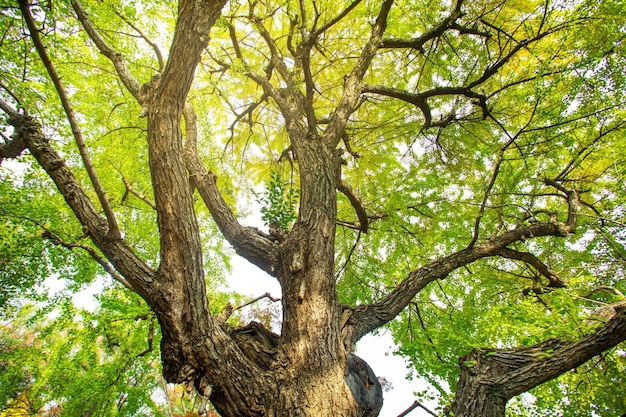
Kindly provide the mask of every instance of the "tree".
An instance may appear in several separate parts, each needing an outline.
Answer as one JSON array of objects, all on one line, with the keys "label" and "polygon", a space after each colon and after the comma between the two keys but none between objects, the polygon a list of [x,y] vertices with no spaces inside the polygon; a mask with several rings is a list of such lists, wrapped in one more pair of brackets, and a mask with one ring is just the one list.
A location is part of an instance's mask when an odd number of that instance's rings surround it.
[{"label": "tree", "polygon": [[[476,2],[350,1],[297,0],[138,2],[131,5],[106,0],[85,6],[78,1],[34,4],[19,0],[19,7],[3,5],[1,106],[7,131],[0,156],[28,163],[26,173],[5,178],[3,190],[14,199],[4,210],[5,230],[34,230],[26,236],[46,248],[42,254],[7,252],[7,264],[53,273],[64,267],[81,270],[87,255],[120,284],[143,299],[159,322],[162,372],[168,382],[191,384],[224,416],[375,416],[380,408],[380,387],[366,363],[351,353],[360,337],[387,325],[417,371],[445,390],[446,381],[454,392],[445,413],[456,416],[502,416],[510,398],[552,380],[605,352],[618,367],[604,377],[623,380],[615,347],[626,338],[624,267],[624,119],[624,6],[618,2],[482,1]],[[238,328],[227,321],[230,311],[216,312],[218,287],[211,274],[224,262],[217,229],[236,253],[275,278],[281,285],[282,324],[279,336],[257,322]],[[240,224],[237,211],[255,186],[270,232]],[[21,281],[8,269],[2,280],[7,293],[39,282]],[[25,235],[5,232],[11,245]],[[262,195],[257,187],[265,181],[272,186]]]},{"label": "tree", "polygon": [[[163,416],[161,409],[150,397],[155,390],[160,388],[160,380],[154,377],[154,369],[159,361],[157,350],[152,348],[155,338],[155,323],[145,303],[137,303],[138,296],[134,295],[133,300],[128,300],[120,289],[112,289],[100,295],[102,307],[97,314],[77,309],[68,301],[63,301],[58,315],[54,318],[36,320],[37,325],[33,328],[27,324],[39,314],[34,308],[23,308],[9,326],[0,326],[0,365],[3,371],[0,375],[0,383],[3,388],[0,392],[0,415],[4,417],[31,415],[45,416],[72,415]],[[83,320],[76,320],[76,313],[82,315]]]}]

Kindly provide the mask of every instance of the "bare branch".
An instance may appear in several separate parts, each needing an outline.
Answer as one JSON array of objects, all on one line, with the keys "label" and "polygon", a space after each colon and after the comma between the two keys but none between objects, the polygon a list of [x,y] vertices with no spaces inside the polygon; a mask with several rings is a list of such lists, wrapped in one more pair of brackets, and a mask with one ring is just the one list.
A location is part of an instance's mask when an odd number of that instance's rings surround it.
[{"label": "bare branch", "polygon": [[497,177],[503,160],[503,156],[506,148],[502,148],[498,154],[489,183],[487,186],[477,215],[475,221],[472,240],[468,246],[473,246],[477,242],[479,237],[480,223],[483,215],[492,190],[494,186]]},{"label": "bare branch", "polygon": [[251,128],[253,124],[253,113],[263,102],[267,101],[269,97],[269,93],[264,93],[258,100],[247,105],[245,109],[240,113],[236,113],[235,109],[232,109],[235,114],[235,118],[231,124],[229,128],[231,135],[231,141],[234,136],[234,128],[244,117],[248,116],[248,123]]},{"label": "bare branch", "polygon": [[397,416],[398,417],[405,417],[415,409],[419,407],[420,408],[421,408],[429,414],[435,417],[439,416],[433,412],[422,404],[419,401],[415,400],[412,405],[407,408],[407,409]]},{"label": "bare branch", "polygon": [[490,181],[486,189],[477,215],[475,220],[473,238],[469,245],[470,246],[474,245],[477,241],[479,237],[480,223],[490,196],[492,190],[495,184],[505,153],[510,146],[514,145],[516,140],[525,130],[530,124],[534,118],[539,101],[537,100],[533,109],[525,125],[519,129],[515,135],[511,136],[501,123],[492,116],[490,116],[509,138],[506,144],[500,148],[495,162],[494,167]]},{"label": "bare branch", "polygon": [[[1,88],[8,93],[7,94],[11,96],[12,99],[16,102],[19,107],[23,107],[19,97],[16,96],[10,88],[5,85],[3,84],[5,83],[0,82],[0,88]],[[7,103],[4,100],[0,99],[0,109],[9,115],[14,111],[12,107]]]},{"label": "bare branch", "polygon": [[238,306],[234,307],[229,303],[219,317],[219,321],[223,323],[231,316],[233,312],[246,307],[259,301],[266,298],[273,302],[277,302],[280,301],[280,298],[272,297],[270,293],[266,291],[266,293]]},{"label": "bare branch", "polygon": [[358,232],[357,236],[354,243],[351,248],[342,266],[335,275],[336,279],[338,279],[342,273],[346,268],[351,259],[352,256],[358,245],[360,241],[362,231],[361,230],[357,228]]},{"label": "bare branch", "polygon": [[155,333],[155,329],[154,320],[155,319],[151,318],[148,331],[148,335],[147,339],[148,345],[145,349],[137,354],[136,357],[141,357],[153,351],[153,344]]}]

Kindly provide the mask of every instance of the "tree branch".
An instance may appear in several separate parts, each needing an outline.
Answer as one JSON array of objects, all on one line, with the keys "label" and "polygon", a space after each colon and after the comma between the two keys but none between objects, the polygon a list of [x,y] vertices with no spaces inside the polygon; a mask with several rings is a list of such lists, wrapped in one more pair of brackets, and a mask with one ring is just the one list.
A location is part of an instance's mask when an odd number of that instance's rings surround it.
[{"label": "tree branch", "polygon": [[150,284],[153,280],[155,272],[136,256],[121,238],[111,239],[107,232],[107,222],[100,214],[57,152],[52,148],[41,132],[40,126],[29,115],[17,115],[9,119],[9,124],[15,128],[14,136],[25,143],[33,156],[54,182],[61,194],[78,219],[86,233],[119,273],[124,277],[132,289],[144,297],[150,289]]},{"label": "tree branch", "polygon": [[[11,139],[6,142],[2,145],[0,145],[0,165],[3,159],[13,159],[19,157],[22,153],[27,147],[23,137],[18,135],[13,134]],[[6,113],[10,118],[15,118],[19,116],[19,113],[13,109],[10,105],[0,98],[0,109]]]},{"label": "tree branch", "polygon": [[499,255],[505,258],[521,261],[533,267],[548,280],[548,287],[553,288],[565,288],[566,284],[554,271],[533,254],[526,252],[522,252],[507,248],[503,248],[499,253]]},{"label": "tree branch", "polygon": [[381,44],[383,35],[387,26],[387,18],[393,4],[394,0],[385,0],[382,4],[369,40],[363,49],[355,65],[350,73],[345,77],[343,94],[337,106],[329,118],[329,121],[323,136],[325,141],[334,147],[345,134],[345,127],[351,114],[355,109],[362,91],[361,88],[362,81],[373,59]]},{"label": "tree branch", "polygon": [[113,278],[132,291],[133,289],[129,282],[116,271],[112,265],[108,262],[92,247],[88,245],[66,241],[62,239],[57,235],[44,226],[31,220],[44,230],[43,238],[47,239],[56,244],[69,249],[79,248],[85,251]]},{"label": "tree branch", "polygon": [[461,11],[462,0],[457,0],[453,9],[449,15],[431,30],[416,38],[410,39],[386,39],[382,41],[381,48],[408,48],[415,49],[424,54],[424,45],[431,40],[436,38],[442,36],[444,32],[452,28],[454,28],[461,31],[462,27],[455,24],[456,20],[460,18],[462,14]]},{"label": "tree branch", "polygon": [[164,62],[162,54],[157,44],[148,37],[138,26],[134,24],[130,21],[117,10],[115,10],[116,15],[121,19],[134,30],[138,33],[141,38],[152,48],[157,58],[159,68],[158,70],[160,74],[163,70],[164,66]]},{"label": "tree branch", "polygon": [[389,97],[395,98],[416,106],[421,110],[425,120],[424,129],[437,125],[437,123],[433,123],[431,111],[428,102],[429,98],[440,96],[459,95],[475,100],[474,104],[482,109],[482,114],[485,119],[489,113],[487,105],[487,97],[483,94],[477,93],[471,90],[471,87],[439,87],[419,93],[413,93],[385,86],[364,84],[362,89],[362,93],[372,93]]},{"label": "tree branch", "polygon": [[420,290],[433,281],[446,278],[450,273],[459,268],[470,264],[480,259],[499,255],[502,250],[514,242],[544,236],[552,236],[563,237],[573,233],[572,228],[565,224],[555,221],[537,223],[513,229],[491,238],[483,242],[438,259],[412,272],[393,290],[377,303],[356,307],[354,313],[354,321],[356,329],[351,337],[356,341],[366,334],[393,319],[413,298]]},{"label": "tree branch", "polygon": [[207,171],[198,155],[196,146],[197,140],[196,114],[189,103],[185,108],[184,114],[187,133],[187,138],[184,153],[187,168],[194,185],[198,190],[204,202],[223,235],[234,248],[237,253],[272,276],[278,276],[278,255],[277,248],[271,240],[263,236],[261,232],[255,228],[242,226],[238,221],[230,208],[223,198],[216,184],[216,176],[212,173]]},{"label": "tree branch", "polygon": [[72,0],[71,4],[79,20],[89,36],[93,41],[100,52],[112,62],[120,79],[127,89],[137,100],[141,104],[143,103],[145,96],[141,90],[141,85],[130,72],[125,59],[123,55],[113,49],[100,34],[97,28],[89,18],[80,1],[81,0]]},{"label": "tree branch", "polygon": [[439,417],[435,413],[416,400],[415,400],[412,405],[407,408],[407,409],[397,416],[398,417],[405,417],[415,409],[419,407],[420,408],[421,408],[429,414],[435,417]]},{"label": "tree branch", "polygon": [[345,181],[338,177],[337,184],[337,190],[346,196],[349,200],[352,206],[355,210],[357,214],[359,221],[359,229],[364,233],[368,233],[369,220],[366,212],[363,206],[361,201],[352,189],[352,187]]},{"label": "tree branch", "polygon": [[563,345],[558,347],[547,354],[538,355],[526,365],[498,378],[492,378],[490,382],[495,386],[500,387],[510,398],[543,383],[555,378],[563,373],[579,366],[592,358],[626,340],[626,305],[622,304],[614,308],[614,313],[608,322],[591,334],[574,343]]},{"label": "tree branch", "polygon": [[354,0],[354,1],[347,6],[347,7],[326,23],[321,27],[317,29],[313,29],[310,35],[310,42],[314,42],[325,32],[337,23],[339,22],[351,11],[359,4],[363,1],[361,0]]},{"label": "tree branch", "polygon": [[444,415],[472,416],[479,415],[499,416],[504,414],[506,402],[513,397],[557,377],[626,340],[626,304],[622,303],[614,306],[610,320],[594,332],[575,342],[569,342],[562,338],[552,339],[532,346],[510,349],[475,349],[458,361],[461,371],[454,399]]},{"label": "tree branch", "polygon": [[122,176],[122,180],[124,184],[127,191],[122,199],[122,202],[124,202],[127,195],[129,193],[133,195],[145,203],[154,210],[156,210],[156,207],[155,203],[133,187],[123,175]]},{"label": "tree branch", "polygon": [[45,47],[39,36],[39,31],[32,17],[28,0],[19,0],[20,9],[28,27],[32,39],[36,49],[54,85],[68,120],[84,166],[87,172],[95,192],[107,218],[108,226],[108,234],[110,238],[118,238],[120,233],[115,214],[112,209],[105,192],[96,173],[83,138],[82,131],[79,125],[65,89],[49,57]]}]

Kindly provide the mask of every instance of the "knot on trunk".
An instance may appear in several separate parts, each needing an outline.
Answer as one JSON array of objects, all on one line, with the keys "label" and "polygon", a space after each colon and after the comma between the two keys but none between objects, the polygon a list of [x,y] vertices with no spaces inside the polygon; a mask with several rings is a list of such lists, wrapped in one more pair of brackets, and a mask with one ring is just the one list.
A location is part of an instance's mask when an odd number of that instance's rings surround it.
[{"label": "knot on trunk", "polygon": [[276,353],[276,346],[280,337],[266,328],[261,323],[253,321],[246,326],[232,330],[231,335],[245,355],[257,365],[264,370],[269,370]]}]

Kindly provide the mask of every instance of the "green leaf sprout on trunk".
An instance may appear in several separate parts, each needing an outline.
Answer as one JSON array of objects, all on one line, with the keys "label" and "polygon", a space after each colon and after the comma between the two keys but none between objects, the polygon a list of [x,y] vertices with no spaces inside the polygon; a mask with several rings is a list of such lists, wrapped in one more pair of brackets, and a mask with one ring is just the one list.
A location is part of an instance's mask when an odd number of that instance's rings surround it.
[{"label": "green leaf sprout on trunk", "polygon": [[261,206],[262,219],[265,225],[271,229],[276,228],[288,233],[291,225],[297,217],[297,212],[296,208],[299,200],[300,193],[298,189],[293,187],[291,182],[283,179],[281,173],[276,170],[272,170],[266,187],[266,191],[261,193],[254,193],[256,200]]}]

